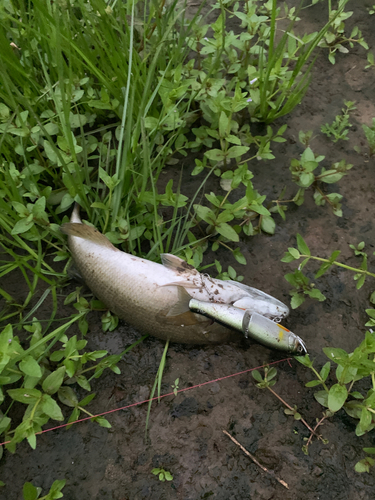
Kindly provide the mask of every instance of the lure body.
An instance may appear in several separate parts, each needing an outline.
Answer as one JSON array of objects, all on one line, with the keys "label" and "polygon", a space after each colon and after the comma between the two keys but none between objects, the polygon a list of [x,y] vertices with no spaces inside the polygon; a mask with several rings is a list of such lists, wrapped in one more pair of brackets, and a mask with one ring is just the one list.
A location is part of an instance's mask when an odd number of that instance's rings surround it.
[{"label": "lure body", "polygon": [[249,337],[268,347],[297,355],[303,355],[308,352],[301,338],[281,325],[255,312],[248,309],[244,310],[228,305],[203,302],[192,298],[189,302],[190,310],[206,316],[219,322],[226,326],[244,334],[247,339]]}]

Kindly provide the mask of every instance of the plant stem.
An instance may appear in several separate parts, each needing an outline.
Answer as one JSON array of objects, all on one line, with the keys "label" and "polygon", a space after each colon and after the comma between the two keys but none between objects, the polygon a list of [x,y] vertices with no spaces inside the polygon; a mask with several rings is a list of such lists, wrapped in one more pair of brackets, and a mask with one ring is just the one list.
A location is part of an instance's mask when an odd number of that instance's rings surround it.
[{"label": "plant stem", "polygon": [[336,261],[331,262],[329,259],[322,258],[314,256],[308,255],[302,255],[301,253],[300,258],[305,259],[305,258],[317,260],[322,262],[334,264],[335,265],[352,271],[358,273],[365,274],[367,275],[375,278],[375,274],[370,272],[366,270],[355,268]]},{"label": "plant stem", "polygon": [[[276,397],[289,409],[294,412],[295,410],[285,401],[272,389],[268,386],[267,389]],[[322,437],[315,432],[303,418],[300,419],[300,420],[308,429],[311,433],[311,435],[315,434],[318,439],[322,439]]]},{"label": "plant stem", "polygon": [[317,372],[313,366],[310,366],[311,369],[322,384],[326,392],[330,392],[329,391],[325,383],[318,372]]},{"label": "plant stem", "polygon": [[[313,432],[311,434],[305,446],[306,446],[306,450],[311,442],[313,434],[316,434],[316,430],[322,423],[322,422],[328,417],[324,415],[319,421],[314,428]],[[320,438],[322,437],[320,436],[319,436]]]}]

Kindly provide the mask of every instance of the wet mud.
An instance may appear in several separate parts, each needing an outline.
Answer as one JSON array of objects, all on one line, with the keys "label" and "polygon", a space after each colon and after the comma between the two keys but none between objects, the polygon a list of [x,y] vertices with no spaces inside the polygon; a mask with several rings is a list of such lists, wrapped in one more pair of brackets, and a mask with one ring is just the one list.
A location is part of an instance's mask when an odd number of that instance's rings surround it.
[{"label": "wet mud", "polygon": [[[97,424],[86,422],[38,436],[36,450],[32,451],[26,442],[18,445],[15,455],[5,452],[0,465],[0,478],[7,484],[0,492],[0,499],[20,500],[23,482],[29,481],[46,491],[55,479],[67,479],[63,497],[72,500],[190,500],[205,499],[228,500],[339,500],[372,500],[375,494],[375,473],[359,474],[354,471],[354,464],[365,456],[361,448],[373,446],[373,432],[358,438],[354,433],[356,422],[341,410],[319,429],[329,444],[313,439],[307,456],[301,450],[310,434],[303,424],[284,414],[284,407],[274,395],[256,387],[251,373],[247,372],[164,398],[152,406],[148,442],[144,440],[147,403],[107,415],[113,429],[100,428]],[[322,51],[316,62],[310,87],[301,104],[276,125],[288,124],[285,143],[273,145],[274,161],[251,163],[256,188],[270,200],[276,199],[285,184],[287,200],[297,192],[289,171],[290,160],[299,156],[304,149],[298,142],[298,131],[314,130],[313,151],[326,157],[322,165],[326,167],[342,159],[355,165],[346,178],[326,189],[343,194],[343,217],[337,218],[328,207],[317,207],[309,191],[301,208],[290,204],[285,222],[278,215],[275,236],[262,235],[241,240],[240,247],[249,264],[242,267],[224,251],[215,256],[225,265],[230,264],[245,277],[244,282],[289,303],[289,285],[282,276],[294,269],[293,265],[279,262],[285,250],[294,245],[296,232],[304,237],[313,255],[327,257],[335,250],[341,250],[340,261],[357,267],[360,263],[348,246],[365,240],[370,256],[375,250],[374,214],[375,188],[374,159],[359,155],[352,148],[365,143],[362,123],[369,125],[375,114],[375,69],[366,69],[366,51],[356,46],[347,54],[339,54],[333,67]],[[283,323],[303,338],[318,368],[327,361],[321,349],[330,345],[351,351],[363,340],[369,295],[375,286],[368,283],[358,292],[350,272],[336,267],[316,282],[328,299],[324,302],[308,300]],[[176,378],[183,389],[283,359],[283,355],[249,341],[213,346],[187,346],[172,344],[168,351],[161,393],[170,393]],[[97,396],[87,409],[94,414],[146,400],[149,396],[165,343],[150,336],[120,361],[121,376],[108,371],[91,384]],[[312,375],[301,365],[294,360],[277,364],[277,383],[273,389],[292,406],[296,404],[304,419],[312,426],[322,417],[322,408],[313,398],[313,390],[305,387]],[[138,338],[140,334],[122,321],[114,333],[102,334],[99,315],[91,314],[88,349],[105,349],[116,355]],[[356,101],[357,110],[352,114],[349,140],[334,144],[319,132],[322,124],[332,122],[343,106],[343,99]],[[357,25],[371,49],[375,46],[374,16],[369,17],[366,8],[374,2],[350,2],[354,14],[347,22],[347,32]],[[327,17],[326,9],[319,4],[302,13],[301,31],[318,29]],[[289,485],[288,490],[259,468],[222,431],[227,430],[262,464]],[[162,483],[150,472],[155,466],[170,471],[174,481]],[[190,196],[197,188],[197,180],[187,176],[183,193]],[[193,159],[186,158],[183,165],[187,173],[194,167]],[[311,264],[309,278],[318,269]],[[84,398],[85,392],[77,386],[77,393]],[[213,259],[214,254],[208,254],[205,263]]]}]

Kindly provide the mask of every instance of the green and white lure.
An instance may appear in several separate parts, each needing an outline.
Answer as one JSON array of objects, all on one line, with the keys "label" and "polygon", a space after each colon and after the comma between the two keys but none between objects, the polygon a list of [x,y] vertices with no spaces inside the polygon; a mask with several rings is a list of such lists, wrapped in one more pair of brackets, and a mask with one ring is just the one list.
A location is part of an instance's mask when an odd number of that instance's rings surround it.
[{"label": "green and white lure", "polygon": [[225,304],[212,303],[191,299],[189,302],[189,307],[191,311],[208,317],[226,326],[244,334],[246,338],[250,337],[265,346],[297,355],[303,355],[307,353],[305,345],[301,338],[283,326],[252,310],[248,309],[244,310],[236,307]]}]

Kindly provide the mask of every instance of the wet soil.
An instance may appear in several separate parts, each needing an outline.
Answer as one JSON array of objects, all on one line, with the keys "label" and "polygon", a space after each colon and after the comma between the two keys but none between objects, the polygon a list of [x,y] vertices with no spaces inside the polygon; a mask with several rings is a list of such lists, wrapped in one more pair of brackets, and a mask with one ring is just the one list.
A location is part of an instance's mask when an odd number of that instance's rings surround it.
[{"label": "wet soil", "polygon": [[[15,500],[21,498],[22,484],[28,480],[46,490],[55,479],[67,479],[63,497],[72,500],[159,500],[166,499],[193,500],[210,498],[220,500],[299,500],[374,499],[375,473],[361,475],[354,472],[355,462],[364,457],[363,446],[373,446],[373,433],[357,438],[354,432],[356,422],[341,411],[322,426],[321,431],[328,444],[313,440],[307,457],[301,450],[310,431],[286,414],[280,401],[268,391],[257,389],[249,372],[161,399],[152,409],[148,443],[144,439],[147,404],[136,406],[108,415],[113,428],[109,430],[87,422],[39,436],[36,450],[32,451],[27,443],[20,444],[15,455],[5,452],[0,467],[0,478],[7,483],[0,493],[0,499]],[[291,182],[289,168],[291,158],[297,157],[304,151],[298,141],[298,131],[314,130],[313,151],[326,156],[323,167],[342,159],[355,165],[346,178],[327,188],[343,195],[343,217],[337,218],[328,207],[317,207],[308,191],[304,205],[297,207],[291,204],[285,222],[278,216],[275,236],[261,235],[241,241],[240,247],[248,262],[247,267],[239,266],[225,251],[218,255],[224,266],[230,264],[246,277],[243,281],[289,303],[289,286],[282,277],[295,266],[279,262],[284,251],[295,244],[295,233],[302,234],[314,255],[326,257],[334,250],[341,250],[341,262],[356,266],[360,263],[347,244],[364,241],[371,256],[375,248],[374,216],[375,188],[374,160],[355,153],[352,147],[365,143],[361,124],[370,124],[375,114],[374,68],[366,70],[366,52],[355,46],[348,54],[339,54],[333,67],[322,51],[316,62],[310,87],[301,104],[278,124],[287,123],[286,143],[273,146],[275,161],[254,162],[250,167],[255,176],[254,184],[269,200],[276,199],[285,184],[287,200],[295,194],[296,186]],[[324,302],[307,301],[290,315],[284,324],[303,338],[318,368],[327,362],[321,348],[333,345],[351,351],[363,340],[369,294],[375,287],[369,283],[357,292],[351,273],[336,267],[316,283],[328,299]],[[250,342],[242,341],[236,344],[197,347],[172,344],[168,350],[162,393],[169,393],[175,380],[179,377],[179,388],[186,388],[282,359],[282,355]],[[144,400],[149,397],[164,346],[163,341],[150,337],[120,361],[121,375],[108,372],[91,384],[97,396],[88,409],[95,414]],[[322,407],[314,400],[313,390],[304,387],[312,375],[301,365],[293,361],[279,363],[275,391],[291,405],[296,405],[311,426],[322,414]],[[140,336],[123,322],[113,333],[102,334],[99,314],[90,316],[89,348],[118,353]],[[343,99],[355,101],[357,108],[350,120],[353,125],[348,140],[334,144],[319,132],[321,124],[332,122],[343,106]],[[371,49],[375,46],[374,17],[369,17],[366,10],[374,2],[351,2],[353,17],[347,21],[347,32],[358,25]],[[301,30],[312,32],[325,22],[328,13],[322,3],[302,12]],[[226,429],[266,467],[289,484],[289,491],[259,468],[224,433]],[[156,466],[172,472],[173,482],[161,482],[150,472]],[[186,178],[184,195],[196,191],[196,180]],[[193,169],[193,161],[185,159],[185,171]],[[209,254],[206,263],[214,256]]]}]

